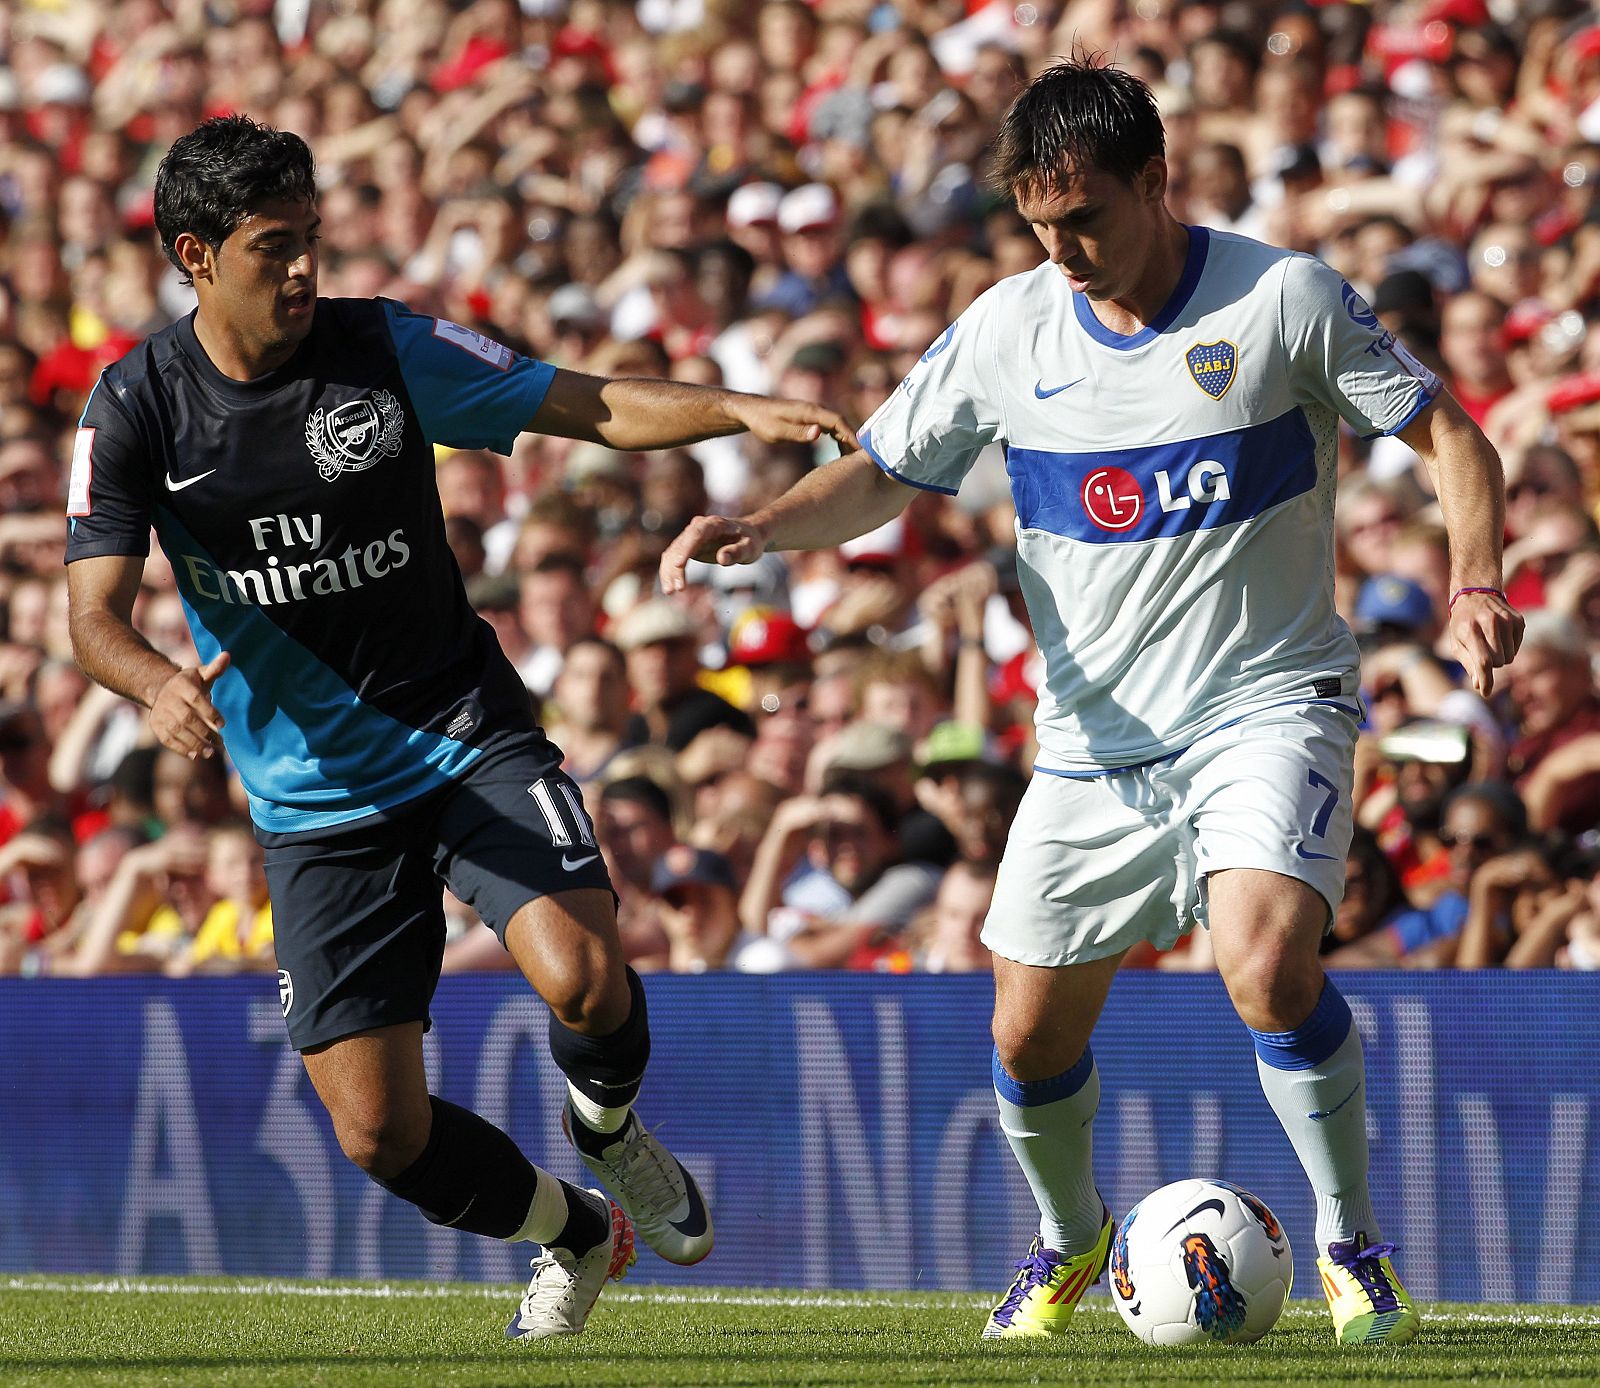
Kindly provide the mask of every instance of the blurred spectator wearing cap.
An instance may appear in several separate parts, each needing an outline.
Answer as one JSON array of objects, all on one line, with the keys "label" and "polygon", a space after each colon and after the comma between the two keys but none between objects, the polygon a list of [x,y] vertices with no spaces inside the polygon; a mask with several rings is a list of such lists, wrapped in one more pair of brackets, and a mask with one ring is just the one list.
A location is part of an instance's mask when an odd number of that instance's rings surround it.
[{"label": "blurred spectator wearing cap", "polygon": [[675,973],[700,973],[738,966],[734,956],[740,935],[736,886],[731,864],[720,854],[678,843],[667,849],[653,869],[650,889],[659,902],[659,918],[670,945],[665,958],[652,962]]},{"label": "blurred spectator wearing cap", "polygon": [[922,852],[906,854],[944,863],[954,854],[976,863],[998,864],[1028,781],[1016,768],[1000,761],[980,728],[951,721],[937,725],[922,745],[916,792],[919,805],[936,819],[954,853],[945,855],[941,841],[928,837]]},{"label": "blurred spectator wearing cap", "polygon": [[570,283],[557,289],[546,301],[545,311],[552,329],[552,345],[546,357],[558,366],[577,368],[607,336],[608,324],[605,313],[591,289],[582,284]]},{"label": "blurred spectator wearing cap", "polygon": [[1362,653],[1362,679],[1372,705],[1372,723],[1381,731],[1389,731],[1404,715],[1429,716],[1455,685],[1432,651],[1442,625],[1427,591],[1418,583],[1386,573],[1366,579],[1357,598],[1353,625]]},{"label": "blurred spectator wearing cap", "polygon": [[799,318],[832,300],[854,301],[854,294],[840,256],[841,245],[839,200],[831,187],[812,182],[786,193],[778,208],[778,225],[785,268],[774,284],[757,299],[757,306],[779,308],[793,318]]},{"label": "blurred spectator wearing cap", "polygon": [[1540,611],[1529,615],[1523,646],[1509,670],[1508,686],[1519,732],[1511,748],[1509,766],[1528,805],[1530,819],[1537,830],[1556,828],[1570,834],[1579,834],[1600,824],[1600,706],[1589,645],[1580,627],[1569,617]]},{"label": "blurred spectator wearing cap", "polygon": [[731,240],[750,255],[756,268],[756,277],[751,289],[760,297],[776,279],[782,258],[778,213],[784,194],[783,188],[775,183],[759,181],[744,185],[733,192],[728,201],[725,215],[728,234]]},{"label": "blurred spectator wearing cap", "polygon": [[710,727],[727,726],[747,737],[755,733],[748,715],[697,683],[701,668],[695,623],[682,606],[660,597],[641,604],[620,618],[610,635],[626,659],[629,680],[637,705],[625,735],[630,743],[659,742],[674,751],[682,751],[697,734]]},{"label": "blurred spectator wearing cap", "polygon": [[1445,887],[1450,861],[1439,836],[1444,804],[1451,793],[1467,781],[1472,772],[1471,739],[1466,727],[1441,721],[1410,718],[1376,740],[1375,748],[1363,744],[1362,755],[1381,758],[1381,781],[1375,790],[1359,796],[1358,821],[1375,833],[1378,844],[1395,871],[1402,889],[1417,903],[1426,904]]}]

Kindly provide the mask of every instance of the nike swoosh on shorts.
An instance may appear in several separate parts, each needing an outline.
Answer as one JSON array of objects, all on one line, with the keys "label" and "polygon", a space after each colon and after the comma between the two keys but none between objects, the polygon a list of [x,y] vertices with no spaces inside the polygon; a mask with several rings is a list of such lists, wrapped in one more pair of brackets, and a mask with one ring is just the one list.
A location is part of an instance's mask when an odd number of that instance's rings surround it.
[{"label": "nike swoosh on shorts", "polygon": [[600,855],[596,853],[576,860],[571,860],[564,854],[561,860],[562,867],[568,871],[575,871],[595,861]]}]

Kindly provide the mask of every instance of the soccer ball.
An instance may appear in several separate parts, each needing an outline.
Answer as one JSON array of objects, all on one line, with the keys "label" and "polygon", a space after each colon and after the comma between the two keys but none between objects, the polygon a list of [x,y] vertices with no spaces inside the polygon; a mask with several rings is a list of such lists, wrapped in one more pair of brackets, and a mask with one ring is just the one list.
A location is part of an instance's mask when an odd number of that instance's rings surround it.
[{"label": "soccer ball", "polygon": [[1195,1179],[1169,1184],[1146,1197],[1123,1219],[1110,1248],[1111,1299],[1123,1321],[1136,1336],[1150,1345],[1196,1344],[1209,1340],[1227,1344],[1247,1344],[1262,1338],[1280,1318],[1291,1289],[1293,1260],[1289,1242],[1278,1220],[1262,1201],[1242,1189],[1220,1181]]}]

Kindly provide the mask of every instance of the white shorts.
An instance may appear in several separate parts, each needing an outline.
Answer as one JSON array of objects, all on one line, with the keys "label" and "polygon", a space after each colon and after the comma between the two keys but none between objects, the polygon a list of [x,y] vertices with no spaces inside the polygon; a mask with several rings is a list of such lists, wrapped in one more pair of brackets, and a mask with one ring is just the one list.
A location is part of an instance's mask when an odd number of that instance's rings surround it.
[{"label": "white shorts", "polygon": [[1351,710],[1323,702],[1273,707],[1244,717],[1162,761],[1082,779],[1036,771],[1013,823],[981,940],[992,952],[1019,963],[1054,967],[1113,956],[1144,940],[1167,950],[1198,920],[1205,924],[1205,876],[1231,867],[1267,870],[1305,882],[1325,897],[1331,914],[1342,898],[1352,823],[1351,791],[1358,720]]}]

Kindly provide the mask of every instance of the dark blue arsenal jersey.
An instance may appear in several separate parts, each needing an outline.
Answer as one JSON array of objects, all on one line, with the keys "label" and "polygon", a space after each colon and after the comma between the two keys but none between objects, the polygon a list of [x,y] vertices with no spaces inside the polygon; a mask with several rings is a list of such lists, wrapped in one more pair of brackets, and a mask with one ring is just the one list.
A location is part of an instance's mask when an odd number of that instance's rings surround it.
[{"label": "dark blue arsenal jersey", "polygon": [[490,629],[472,610],[446,537],[435,480],[434,444],[507,452],[543,399],[555,370],[451,322],[418,315],[391,301],[321,299],[310,335],[285,366],[247,384],[227,379],[211,364],[188,317],[153,336],[105,371],[90,398],[77,436],[69,488],[67,561],[105,555],[145,556],[152,525],[172,566],[202,663],[227,649],[232,661],[210,692],[226,721],[223,741],[243,780],[257,827],[276,834],[323,829],[376,815],[456,778],[499,739],[535,727],[528,694]]}]

